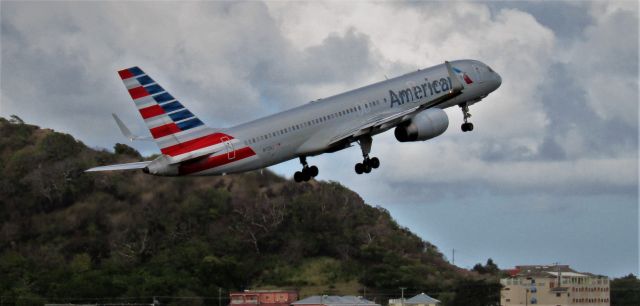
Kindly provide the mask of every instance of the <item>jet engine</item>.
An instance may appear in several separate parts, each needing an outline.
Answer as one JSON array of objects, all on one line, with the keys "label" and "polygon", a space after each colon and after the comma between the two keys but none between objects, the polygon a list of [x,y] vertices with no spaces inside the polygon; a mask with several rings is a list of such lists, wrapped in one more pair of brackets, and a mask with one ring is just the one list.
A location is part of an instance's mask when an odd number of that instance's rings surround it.
[{"label": "jet engine", "polygon": [[174,176],[179,175],[179,170],[177,164],[171,164],[167,157],[165,155],[161,155],[161,156],[155,159],[146,167],[142,169],[144,173],[156,175],[161,176]]},{"label": "jet engine", "polygon": [[401,142],[424,141],[439,136],[447,130],[449,122],[446,112],[441,109],[435,108],[431,109],[428,109],[418,113],[410,120],[397,126],[394,133],[397,140]]}]

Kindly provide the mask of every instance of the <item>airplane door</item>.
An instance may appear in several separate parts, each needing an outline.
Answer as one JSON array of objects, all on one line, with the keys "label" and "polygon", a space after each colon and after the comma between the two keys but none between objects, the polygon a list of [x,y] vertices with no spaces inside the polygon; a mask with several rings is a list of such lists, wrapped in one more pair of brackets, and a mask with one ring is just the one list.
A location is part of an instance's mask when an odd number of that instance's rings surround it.
[{"label": "airplane door", "polygon": [[479,83],[483,83],[484,82],[481,71],[480,67],[476,65],[473,66],[476,77]]},{"label": "airplane door", "polygon": [[231,160],[235,159],[236,156],[233,144],[228,137],[224,136],[225,137],[221,137],[222,142],[226,145],[225,146],[227,154],[228,159]]}]

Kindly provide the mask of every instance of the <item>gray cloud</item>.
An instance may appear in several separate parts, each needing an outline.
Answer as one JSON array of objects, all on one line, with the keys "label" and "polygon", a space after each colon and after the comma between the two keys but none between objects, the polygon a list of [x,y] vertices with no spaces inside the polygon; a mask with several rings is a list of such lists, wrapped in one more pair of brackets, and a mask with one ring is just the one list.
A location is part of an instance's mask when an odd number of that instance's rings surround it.
[{"label": "gray cloud", "polygon": [[[340,181],[374,204],[474,202],[477,197],[488,203],[495,197],[545,199],[528,205],[568,210],[567,214],[581,212],[572,205],[594,197],[638,200],[638,4],[634,2],[554,2],[422,3],[314,2],[292,3],[270,2],[160,2],[1,2],[0,15],[2,59],[0,115],[16,114],[30,122],[73,134],[91,146],[109,147],[123,140],[108,113],[116,112],[139,133],[147,134],[115,71],[138,64],[211,126],[227,126],[282,110],[389,77],[457,58],[476,58],[489,64],[503,76],[503,87],[471,108],[476,129],[472,134],[458,131],[462,118],[459,109],[447,110],[452,125],[442,137],[422,143],[398,144],[390,133],[376,136],[372,153],[382,159],[382,167],[366,177],[354,175],[352,167],[361,157],[357,148],[310,159],[321,168],[320,178]],[[288,176],[299,167],[295,160],[275,168]],[[147,153],[158,152],[153,144],[137,143],[133,146]],[[512,205],[527,205],[523,199]],[[509,209],[506,203],[497,214]]]},{"label": "gray cloud", "polygon": [[508,8],[515,9],[529,13],[541,24],[551,29],[560,39],[569,41],[583,37],[583,31],[585,27],[593,24],[594,20],[589,14],[589,8],[587,4],[583,2],[573,1],[547,1],[543,2],[525,1],[488,1],[486,4],[494,15],[502,9]]},{"label": "gray cloud", "polygon": [[[459,110],[450,110],[452,126],[444,141],[402,146],[401,157],[389,164],[396,170],[408,167],[401,162],[421,155],[436,174],[427,177],[425,183],[438,184],[440,191],[455,190],[459,183],[472,182],[496,192],[538,192],[555,188],[541,179],[530,181],[528,167],[550,172],[539,174],[571,181],[573,193],[582,190],[618,193],[637,183],[637,176],[626,177],[628,183],[597,181],[605,167],[590,167],[592,172],[563,176],[554,171],[576,171],[575,163],[605,163],[619,159],[615,167],[627,165],[630,157],[637,156],[637,120],[630,120],[625,114],[636,109],[637,73],[618,63],[639,63],[631,42],[606,34],[626,29],[637,20],[637,10],[612,9],[606,14],[592,15],[598,7],[560,3],[548,7],[468,3],[392,5],[354,3],[331,6],[310,3],[282,6],[276,3],[165,3],[151,6],[144,3],[5,3],[2,8],[3,93],[2,114],[16,113],[28,120],[72,133],[94,146],[122,141],[108,114],[116,111],[129,123],[140,122],[116,75],[116,69],[139,64],[211,126],[220,126],[238,123],[377,80],[392,71],[431,64],[454,57],[483,59],[502,74],[505,82],[497,92],[472,109],[478,130],[472,137],[455,131],[460,118]],[[601,107],[597,100],[605,94],[592,71],[598,71],[620,81],[636,80],[636,87],[618,94],[615,107]],[[541,19],[554,30],[563,27],[558,15],[547,10],[567,11],[573,7],[581,33],[557,44],[562,36],[538,23]],[[383,182],[392,186],[409,185],[416,173],[408,169],[388,176]],[[399,146],[391,136],[376,141],[375,152],[394,152]],[[386,18],[403,21],[403,28],[370,21]],[[135,144],[144,151],[154,152],[153,145]],[[332,164],[329,172],[341,173]],[[139,123],[134,129],[146,133]],[[433,10],[443,12],[432,17]]]},{"label": "gray cloud", "polygon": [[[16,113],[31,121],[69,132],[95,145],[121,140],[113,128],[109,113],[117,112],[128,122],[137,122],[138,118],[114,71],[138,64],[212,126],[226,126],[294,106],[315,98],[306,88],[330,86],[338,81],[354,80],[376,66],[366,36],[353,30],[332,34],[319,44],[302,50],[293,47],[281,34],[263,3],[188,3],[184,4],[166,3],[152,6],[142,3],[125,4],[121,3],[3,3],[2,22],[3,90],[3,97],[2,114]],[[89,124],[100,131],[88,131],[85,127]],[[67,120],[75,113],[74,120]],[[140,133],[146,132],[138,126]]]}]

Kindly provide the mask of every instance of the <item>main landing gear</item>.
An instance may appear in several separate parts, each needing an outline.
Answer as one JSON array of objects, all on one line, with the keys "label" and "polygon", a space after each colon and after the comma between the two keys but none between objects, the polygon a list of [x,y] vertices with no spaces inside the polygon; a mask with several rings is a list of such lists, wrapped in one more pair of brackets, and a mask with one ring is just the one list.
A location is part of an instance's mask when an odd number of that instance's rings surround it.
[{"label": "main landing gear", "polygon": [[461,125],[461,129],[463,132],[472,131],[473,131],[474,125],[473,127],[473,123],[467,121],[471,116],[468,105],[465,103],[459,105],[463,113],[464,121],[465,122]]},{"label": "main landing gear", "polygon": [[372,136],[364,136],[359,139],[359,144],[361,148],[362,152],[364,158],[362,163],[357,163],[355,166],[355,172],[358,174],[366,173],[370,173],[372,169],[376,169],[380,166],[380,162],[378,158],[374,157],[370,158],[369,154],[371,150],[372,142]]},{"label": "main landing gear", "polygon": [[297,182],[309,181],[312,178],[317,176],[319,172],[318,168],[315,166],[308,166],[305,156],[301,156],[303,157],[300,157],[300,161],[303,166],[303,167],[302,171],[299,171],[295,172],[294,177],[294,181]]}]

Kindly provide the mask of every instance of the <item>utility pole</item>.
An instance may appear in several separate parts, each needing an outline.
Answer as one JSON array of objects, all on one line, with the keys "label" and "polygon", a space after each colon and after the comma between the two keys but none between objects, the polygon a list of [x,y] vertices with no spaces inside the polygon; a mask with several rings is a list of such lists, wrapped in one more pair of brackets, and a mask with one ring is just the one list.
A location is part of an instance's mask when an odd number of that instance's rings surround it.
[{"label": "utility pole", "polygon": [[408,288],[405,287],[400,287],[401,291],[401,306],[404,306],[404,290]]},{"label": "utility pole", "polygon": [[557,275],[557,283],[558,283],[557,287],[562,287],[562,282],[561,273],[559,265],[559,262],[555,262],[556,269]]},{"label": "utility pole", "polygon": [[455,265],[455,248],[453,248],[452,251],[452,265]]}]

